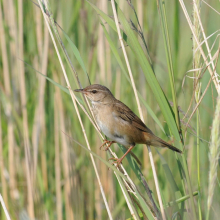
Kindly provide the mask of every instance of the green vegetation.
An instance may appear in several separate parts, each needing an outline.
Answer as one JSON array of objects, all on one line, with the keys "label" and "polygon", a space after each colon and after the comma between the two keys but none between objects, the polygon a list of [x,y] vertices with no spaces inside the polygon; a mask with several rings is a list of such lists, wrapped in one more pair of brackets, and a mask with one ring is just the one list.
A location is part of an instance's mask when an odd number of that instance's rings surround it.
[{"label": "green vegetation", "polygon": [[[0,147],[0,201],[2,206],[6,206],[11,219],[90,219],[173,219],[177,220],[196,219],[218,219],[220,199],[219,168],[220,144],[219,133],[220,119],[220,87],[218,74],[220,69],[219,60],[219,42],[220,4],[213,0],[208,5],[202,1],[134,1],[50,1],[44,6],[40,0],[35,4],[30,1],[1,0],[0,8]],[[181,155],[166,149],[147,148],[143,145],[137,145],[132,152],[136,155],[128,155],[121,169],[117,169],[107,160],[111,157],[120,156],[127,150],[122,146],[115,144],[107,151],[99,149],[104,138],[97,128],[90,110],[90,104],[82,95],[72,93],[74,89],[91,84],[98,83],[107,86],[115,96],[126,104],[145,121],[146,125],[158,136],[174,145],[183,151]],[[6,209],[0,209],[0,219],[6,219]],[[149,159],[152,151],[153,161]]]}]

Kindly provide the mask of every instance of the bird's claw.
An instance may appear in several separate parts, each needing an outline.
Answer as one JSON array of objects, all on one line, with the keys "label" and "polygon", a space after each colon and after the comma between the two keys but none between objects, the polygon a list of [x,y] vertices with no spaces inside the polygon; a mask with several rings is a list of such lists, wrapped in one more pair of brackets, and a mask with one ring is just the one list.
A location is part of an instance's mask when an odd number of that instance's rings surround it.
[{"label": "bird's claw", "polygon": [[101,145],[99,149],[101,150],[103,146],[109,142],[111,141],[105,140],[104,141],[102,145]]},{"label": "bird's claw", "polygon": [[117,158],[110,158],[107,160],[112,160],[112,162],[113,160],[112,165],[114,164],[118,164],[116,165],[117,169],[122,162],[122,160]]},{"label": "bird's claw", "polygon": [[105,144],[110,144],[108,145],[107,146],[104,150],[107,151],[110,146],[114,143],[116,142],[114,141],[104,140],[103,144],[100,146],[100,151],[101,149]]}]

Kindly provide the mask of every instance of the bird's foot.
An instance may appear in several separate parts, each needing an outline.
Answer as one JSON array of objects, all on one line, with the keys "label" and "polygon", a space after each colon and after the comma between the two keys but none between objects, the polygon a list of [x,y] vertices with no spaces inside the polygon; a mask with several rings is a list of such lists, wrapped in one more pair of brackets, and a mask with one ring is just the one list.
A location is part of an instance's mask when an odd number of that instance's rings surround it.
[{"label": "bird's foot", "polygon": [[110,146],[114,143],[117,143],[114,141],[104,140],[103,144],[100,146],[100,151],[101,149],[105,144],[110,144],[108,145],[107,146],[105,149],[106,152]]},{"label": "bird's foot", "polygon": [[100,146],[100,151],[102,147],[106,144],[110,142],[109,140],[104,140],[103,144]]},{"label": "bird's foot", "polygon": [[116,167],[117,169],[122,162],[123,158],[110,158],[108,159],[114,161],[111,163],[113,164],[111,165],[116,164]]},{"label": "bird's foot", "polygon": [[117,142],[113,141],[109,141],[109,145],[105,148],[105,151],[109,150],[107,149],[110,148],[111,145]]}]

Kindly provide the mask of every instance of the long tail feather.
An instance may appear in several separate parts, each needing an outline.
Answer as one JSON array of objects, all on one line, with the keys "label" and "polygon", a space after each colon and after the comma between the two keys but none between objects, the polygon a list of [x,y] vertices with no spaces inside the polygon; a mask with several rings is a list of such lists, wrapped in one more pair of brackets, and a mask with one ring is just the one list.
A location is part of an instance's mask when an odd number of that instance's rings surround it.
[{"label": "long tail feather", "polygon": [[170,149],[179,153],[181,153],[183,152],[179,149],[169,144],[163,140],[152,134],[151,141],[150,145],[157,147],[166,147]]}]

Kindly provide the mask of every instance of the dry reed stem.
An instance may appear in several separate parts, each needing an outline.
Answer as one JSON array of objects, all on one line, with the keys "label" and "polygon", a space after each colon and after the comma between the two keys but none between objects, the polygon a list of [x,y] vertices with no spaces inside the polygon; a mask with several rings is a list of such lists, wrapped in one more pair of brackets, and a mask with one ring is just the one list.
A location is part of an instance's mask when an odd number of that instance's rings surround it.
[{"label": "dry reed stem", "polygon": [[[7,130],[8,130],[7,134],[8,140],[8,164],[10,180],[9,179],[10,195],[12,199],[16,199],[16,181],[15,174],[16,176],[15,166],[14,161],[15,163],[14,150],[15,145],[14,142],[14,128],[12,120],[12,106],[10,102],[6,102],[6,108],[8,120],[8,126]],[[6,96],[11,97],[10,73],[9,66],[7,50],[6,46],[7,46],[5,35],[4,27],[2,21],[2,15],[1,17],[1,32],[2,30],[1,37],[2,55],[3,65],[4,83],[6,94]],[[10,43],[10,50],[11,54],[9,54],[10,58],[13,59],[16,55],[16,39],[13,38],[16,37],[16,29],[13,29],[14,25],[14,19],[13,21],[14,16],[10,19],[8,15],[8,14],[13,13],[12,11],[14,10],[14,6],[12,4],[12,8],[8,9],[7,7],[12,2],[8,1],[9,2],[5,1],[3,3],[4,9],[4,17],[9,28],[9,33],[11,37],[15,40],[15,42],[9,41]],[[12,66],[11,71],[12,75],[15,75],[16,67]],[[2,14],[2,10],[1,13]]]},{"label": "dry reed stem", "polygon": [[142,120],[143,121],[144,121],[142,112],[138,96],[136,87],[134,81],[133,76],[130,65],[125,48],[123,41],[123,40],[120,30],[119,23],[116,11],[115,5],[113,0],[111,0],[113,12],[116,26],[118,35],[119,37],[119,39],[122,49],[125,59],[128,70],[132,85],[132,87],[134,91],[135,97],[137,104],[139,113]]},{"label": "dry reed stem", "polygon": [[[54,131],[55,149],[55,174],[56,192],[56,206],[57,220],[62,220],[62,200],[61,183],[61,171],[60,156],[59,137],[60,135],[58,131],[59,131],[59,113],[58,108],[54,108]],[[56,89],[54,97],[54,103],[59,99],[58,90],[57,86],[55,89]]]},{"label": "dry reed stem", "polygon": [[121,90],[121,83],[122,85],[121,78],[121,72],[119,68],[117,68],[116,71],[117,81],[116,79],[115,86],[115,93],[114,93],[117,100],[118,98],[120,101]]},{"label": "dry reed stem", "polygon": [[[104,37],[105,42],[106,54],[106,67],[107,81],[109,86],[112,86],[112,77],[113,73],[112,75],[111,62],[111,51],[110,46],[107,39],[105,38]],[[106,2],[108,3],[107,0]],[[118,81],[118,78],[117,79]]]},{"label": "dry reed stem", "polygon": [[42,138],[39,133],[39,121],[41,116],[40,115],[39,108],[38,104],[35,110],[34,120],[32,132],[32,138],[33,154],[33,184],[34,184],[36,176],[37,163],[38,153],[39,139]]},{"label": "dry reed stem", "polygon": [[32,218],[33,215],[34,217],[34,207],[33,194],[31,184],[32,184],[31,177],[30,165],[28,160],[29,156],[28,157],[27,143],[25,143],[25,163],[26,173],[27,189],[27,198],[28,202],[27,206],[27,210],[30,218]]},{"label": "dry reed stem", "polygon": [[6,94],[6,96],[10,97],[11,95],[10,78],[9,66],[7,50],[6,45],[7,47],[5,33],[3,22],[3,18],[1,4],[0,6],[0,36],[1,42],[2,58],[2,62],[4,78],[4,82]]},{"label": "dry reed stem", "polygon": [[114,207],[116,203],[116,194],[112,192],[115,192],[115,188],[116,188],[114,183],[113,172],[108,172],[108,198],[109,206],[111,210],[114,210]]},{"label": "dry reed stem", "polygon": [[42,61],[43,47],[43,41],[42,24],[42,19],[41,12],[38,7],[37,7],[33,4],[35,16],[34,15],[36,27],[36,39],[38,52],[40,60],[37,61]]},{"label": "dry reed stem", "polygon": [[[100,192],[99,187],[97,182],[95,182],[94,185],[94,198],[95,200],[94,207],[91,206],[89,210],[89,214],[88,219],[92,219],[93,217],[93,211],[95,208],[96,212],[96,218],[98,219],[102,219],[102,206],[100,198]],[[97,166],[101,166],[100,165],[101,162],[100,162],[99,160]],[[102,183],[103,181],[103,177],[102,175],[100,176],[101,178]],[[103,183],[104,189],[105,188],[105,184]],[[86,178],[90,179],[89,177]],[[91,203],[93,204],[92,200]],[[91,199],[91,196],[90,197]]]},{"label": "dry reed stem", "polygon": [[[141,119],[144,121],[143,114],[140,105],[139,99],[137,93],[136,87],[134,81],[133,76],[128,59],[123,40],[120,30],[119,23],[115,6],[114,0],[111,0],[112,6],[115,22],[116,25],[119,38],[125,59],[128,70],[132,85],[137,103],[138,108]],[[154,163],[153,158],[153,157],[150,146],[147,146],[149,154],[151,164],[154,178],[155,185],[159,202],[160,207],[163,220],[166,220],[165,212],[164,209],[160,192],[158,180]]]},{"label": "dry reed stem", "polygon": [[7,220],[11,220],[8,212],[3,199],[2,195],[0,193],[0,202],[2,206],[7,219]]},{"label": "dry reed stem", "polygon": [[[63,168],[65,181],[64,188],[65,207],[66,211],[65,213],[66,215],[66,219],[70,219],[73,220],[74,218],[73,210],[71,207],[71,199],[70,199],[72,194],[71,191],[71,184],[69,166],[70,161],[69,160],[69,153],[70,155],[69,147],[66,137],[62,133],[61,138],[61,142],[63,157]],[[59,117],[60,129],[65,133],[66,133],[65,122],[64,112],[62,98],[61,99],[60,89],[59,91],[56,87],[56,90],[58,98],[56,101],[58,103]]]},{"label": "dry reed stem", "polygon": [[[10,179],[10,187],[12,191],[14,191],[16,187],[15,182],[15,177],[14,168],[12,168],[14,163],[14,131],[13,133],[14,128],[13,127],[11,111],[12,107],[10,102],[6,102],[6,113],[8,120],[8,124],[7,131],[8,129],[7,135],[8,139],[9,159],[9,174],[11,178]],[[8,98],[11,97],[11,91],[10,80],[9,67],[7,50],[6,45],[5,30],[4,32],[3,20],[1,4],[0,5],[0,36],[2,55],[3,76],[4,81],[5,93],[7,94],[5,94]],[[1,154],[0,163],[1,171],[2,188],[3,196],[6,206],[7,208],[8,206],[8,202],[7,187],[6,180],[4,176],[4,165],[3,154],[2,143],[1,114],[0,116],[0,156]]]},{"label": "dry reed stem", "polygon": [[[33,150],[34,154],[33,157],[34,161],[33,172],[33,182],[35,182],[36,175],[37,165],[39,147],[39,139],[41,140],[41,144],[45,139],[45,121],[44,100],[44,96],[45,92],[46,80],[44,77],[38,76],[39,81],[39,85],[40,85],[38,92],[38,104],[35,112],[33,129],[32,136]],[[39,50],[39,58],[40,56],[39,64],[42,64],[41,69],[42,74],[47,75],[48,54],[49,44],[49,33],[46,26],[44,26],[44,41],[43,46],[41,42],[40,45],[44,47],[40,49]],[[37,33],[37,42],[43,40],[41,34]],[[41,32],[42,32],[40,26],[36,29]],[[37,14],[36,19],[40,16]],[[40,23],[36,20],[36,24]]]},{"label": "dry reed stem", "polygon": [[[137,1],[137,11],[139,23],[142,28],[143,26],[143,2],[141,1]],[[144,91],[146,87],[145,82],[145,77],[143,73],[141,72],[140,76],[139,77],[140,88],[141,90],[140,92],[145,95],[147,93],[145,92]],[[143,148],[143,154],[144,168],[148,167],[149,163],[147,156],[148,152],[148,149],[147,148]],[[146,117],[147,115],[147,111],[144,112],[145,119],[148,117]],[[138,36],[139,40],[142,40],[139,34]],[[147,96],[143,97],[146,98],[146,97]],[[140,69],[139,71],[141,71]]]},{"label": "dry reed stem", "polygon": [[[201,46],[200,44],[199,49],[204,61],[205,62],[211,77],[216,89],[218,94],[220,94],[220,87],[218,77],[218,75],[215,70],[213,71],[209,65],[209,63]],[[185,16],[190,28],[194,38],[197,44],[198,45],[199,45],[199,41],[194,30],[194,27],[191,20],[189,15],[187,11],[184,3],[183,0],[179,0],[181,6]],[[205,40],[208,52],[210,52],[210,51],[207,40],[205,39],[207,39],[205,35],[203,27],[200,27],[202,31],[204,39]],[[214,63],[212,62],[213,60],[211,58],[211,53],[209,53],[209,56],[211,60],[212,66],[214,69]],[[203,25],[200,22],[201,26]],[[198,15],[198,19],[200,19],[199,17]]]},{"label": "dry reed stem", "polygon": [[[129,209],[132,217],[133,217],[133,219],[137,220],[136,215],[134,213],[133,207],[130,203],[122,186],[121,185],[120,181],[118,179],[118,182],[120,186],[125,199]],[[120,177],[119,178],[116,174],[116,178],[119,179]]]},{"label": "dry reed stem", "polygon": [[[200,16],[200,13],[197,5],[195,1],[196,0],[193,0],[194,9],[196,13],[199,25],[199,27],[201,30],[201,32],[203,36],[205,43],[208,53],[208,55],[210,59],[211,64],[214,71],[213,71],[216,78],[217,80],[218,78],[218,76],[215,68],[214,61],[212,57],[210,49],[208,44],[207,37],[206,37],[204,29],[202,23]],[[199,35],[198,38],[198,43],[200,39],[199,40]],[[196,36],[196,31],[195,34]]]},{"label": "dry reed stem", "polygon": [[218,14],[220,15],[220,13],[218,11],[205,1],[203,0],[201,1],[203,2],[207,5],[214,11]]},{"label": "dry reed stem", "polygon": [[[104,35],[103,30],[101,26],[99,26],[98,34],[97,51],[98,62],[99,66],[101,82],[102,83],[106,81],[106,77],[105,64],[105,54],[104,47],[105,49],[104,42]],[[106,1],[99,1],[99,6],[103,11],[104,9],[104,2]]]},{"label": "dry reed stem", "polygon": [[[197,0],[197,2],[194,1],[193,4],[193,20],[195,29],[195,33],[198,39],[198,40],[200,44],[200,39],[201,31],[199,23],[200,23],[199,18],[199,13],[197,6],[201,4],[200,0]],[[193,69],[201,69],[200,66],[201,66],[200,61],[200,54],[197,50],[196,52],[197,44],[194,38],[193,39]],[[197,72],[194,72],[194,84],[195,94],[194,94],[196,102],[199,100],[200,93],[200,89],[201,85],[199,84],[198,83],[200,74],[200,70],[197,74]]]},{"label": "dry reed stem", "polygon": [[[112,77],[111,60],[111,51],[110,46],[107,39],[103,35],[104,39],[105,56],[106,56],[105,58],[105,62],[104,62],[106,65],[106,72],[105,70],[106,74],[106,78],[105,81],[102,82],[106,82],[107,81],[109,86],[112,86]],[[102,1],[103,3],[102,8],[101,8],[103,12],[106,12],[104,13],[108,14],[108,1]],[[100,26],[99,26],[102,31],[102,34],[105,34],[103,32],[103,28]],[[109,30],[109,28],[107,25],[106,30]]]},{"label": "dry reed stem", "polygon": [[[44,149],[44,145],[46,138],[46,134],[45,115],[44,96],[45,92],[46,80],[44,77],[40,77],[39,81],[39,85],[41,85],[39,91],[39,99],[38,104],[39,118],[40,116],[39,123],[39,128],[38,126],[39,132],[39,136],[41,131],[41,136],[40,140],[39,145],[41,148],[42,168],[43,174],[45,178],[43,179],[46,192],[47,190],[48,192],[48,182],[47,165],[46,154]],[[49,44],[49,33],[46,26],[44,24],[44,39],[43,52],[41,60],[41,64],[42,64],[41,68],[41,72],[45,75],[47,75],[48,56]],[[35,157],[35,166],[36,166],[34,171],[36,174],[37,166],[38,150],[37,152],[36,150],[34,157]],[[34,174],[33,175],[35,178]]]},{"label": "dry reed stem", "polygon": [[40,155],[41,160],[41,164],[42,178],[44,189],[47,193],[48,190],[48,179],[47,164],[47,160],[46,155],[44,150],[41,150],[41,157]]},{"label": "dry reed stem", "polygon": [[[18,90],[19,89],[19,85],[18,66],[18,59],[16,58],[18,54],[17,55],[18,47],[18,40],[17,21],[16,15],[17,13],[15,11],[15,5],[13,1],[14,0],[3,0],[3,5],[4,13],[8,26],[9,32],[9,36],[14,40],[9,41],[10,55],[9,53],[10,60],[11,74],[13,79],[15,83],[14,86],[14,90]],[[19,101],[15,99],[13,104],[18,106]]]},{"label": "dry reed stem", "polygon": [[[44,11],[41,4],[42,2],[39,0],[38,0],[41,10],[45,20],[47,26],[52,40],[57,54],[58,56],[59,61],[65,78],[68,88],[70,88],[70,84],[61,58],[52,32],[50,28],[48,19],[44,12]],[[102,195],[107,211],[110,219],[112,219],[111,213],[109,208],[108,205],[104,192],[100,179],[94,159],[91,153],[90,155],[92,162],[96,175],[99,185]],[[82,129],[87,146],[89,150],[91,150],[89,142],[86,134],[85,131],[84,125],[83,125],[81,117],[76,103],[76,99],[74,97],[72,90],[69,90],[77,115],[78,119],[79,119],[80,125]],[[46,8],[48,8],[47,5],[46,1]]]},{"label": "dry reed stem", "polygon": [[[141,27],[143,27],[143,2],[139,1],[137,1],[137,10],[138,20]],[[141,72],[141,74],[139,76],[140,89],[142,94],[147,94],[144,92],[145,88],[145,77],[143,73]],[[147,157],[148,151],[148,149],[147,148],[143,148],[143,154],[144,168],[146,168],[147,167],[149,162]],[[142,40],[141,36],[139,34],[138,36],[139,40]],[[145,116],[145,120],[147,115],[146,114],[145,115],[146,111],[142,114]],[[142,70],[138,70],[140,71]]]},{"label": "dry reed stem", "polygon": [[[199,48],[201,46],[206,43],[204,42],[206,41],[213,36],[218,32],[220,32],[220,29],[216,31],[209,35],[205,40],[201,41],[199,45],[197,47],[195,51],[196,53]],[[216,38],[215,37],[215,41],[214,41],[210,50],[212,51],[213,47],[213,46],[215,43],[215,42],[220,35],[218,34]],[[212,60],[214,61],[215,60],[214,55]],[[210,55],[205,56],[207,57]]]},{"label": "dry reed stem", "polygon": [[[195,33],[197,37],[199,42],[201,41],[201,31],[205,31],[201,29],[200,13],[201,1],[199,0],[195,0],[197,1],[193,1],[193,21],[195,29]],[[197,145],[196,149],[197,163],[197,176],[198,188],[199,194],[200,196],[200,142],[199,137],[200,133],[199,118],[199,109],[197,109],[197,139],[196,137]],[[200,75],[200,71],[196,72],[194,72],[194,76],[195,76],[194,81],[194,85],[195,93],[194,93],[196,104],[199,100],[200,96],[201,85],[199,77]],[[200,54],[197,50],[196,52],[197,42],[196,44],[194,37],[193,40],[193,69],[200,69],[201,64],[200,61]],[[198,209],[199,219],[202,220],[201,209],[201,197],[199,196],[197,201],[198,201]],[[194,157],[192,154],[191,161],[194,161]],[[193,147],[191,151],[193,152]],[[198,8],[199,6],[199,10]]]}]

